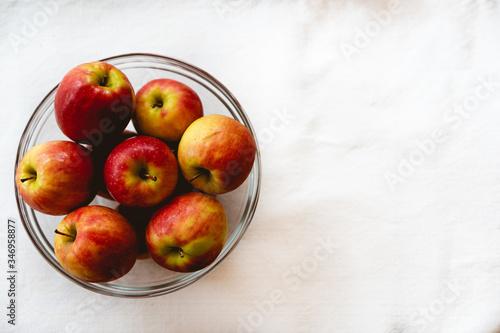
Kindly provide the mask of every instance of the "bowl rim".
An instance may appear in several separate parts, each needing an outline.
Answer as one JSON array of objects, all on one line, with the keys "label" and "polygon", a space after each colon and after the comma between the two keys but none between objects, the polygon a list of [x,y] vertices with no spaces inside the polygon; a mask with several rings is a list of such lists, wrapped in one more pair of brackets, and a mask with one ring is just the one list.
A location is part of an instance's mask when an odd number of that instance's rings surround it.
[{"label": "bowl rim", "polygon": [[237,99],[221,82],[205,71],[191,64],[177,58],[149,53],[129,53],[105,58],[98,61],[111,62],[115,66],[114,62],[134,58],[140,58],[134,60],[157,62],[167,65],[177,66],[191,73],[201,77],[215,87],[233,105],[242,121],[253,135],[257,145],[257,149],[253,168],[248,178],[250,182],[247,198],[246,207],[231,239],[227,239],[223,249],[216,260],[208,266],[198,271],[189,273],[181,279],[157,286],[134,290],[130,287],[118,287],[108,283],[91,283],[80,280],[72,276],[62,268],[46,247],[42,245],[37,233],[28,216],[28,210],[34,215],[34,210],[24,202],[17,188],[15,176],[18,165],[27,150],[28,142],[32,135],[31,131],[38,125],[34,122],[46,114],[43,110],[43,106],[51,100],[57,91],[59,83],[42,99],[29,119],[19,140],[14,169],[14,188],[19,215],[22,223],[32,243],[43,258],[59,273],[74,283],[88,290],[104,295],[125,298],[139,298],[154,297],[168,294],[184,288],[205,277],[222,263],[237,246],[246,232],[254,216],[260,196],[260,192],[262,172],[260,150],[256,134],[246,113]]}]

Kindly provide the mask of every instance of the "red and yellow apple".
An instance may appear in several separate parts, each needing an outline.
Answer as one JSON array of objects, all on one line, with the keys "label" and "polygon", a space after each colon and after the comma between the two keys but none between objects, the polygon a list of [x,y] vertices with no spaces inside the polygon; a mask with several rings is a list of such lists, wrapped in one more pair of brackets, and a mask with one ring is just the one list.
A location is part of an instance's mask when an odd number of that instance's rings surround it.
[{"label": "red and yellow apple", "polygon": [[197,192],[192,192],[177,197],[156,212],[151,219],[146,230],[146,244],[152,259],[164,268],[179,272],[193,272],[208,266],[215,260],[222,250],[226,239],[227,229],[226,215],[223,206],[216,198],[209,195]]},{"label": "red and yellow apple", "polygon": [[124,73],[112,65],[105,62],[93,62],[79,65],[69,71],[64,77],[58,87],[55,98],[54,105],[57,124],[65,135],[74,141],[99,145],[105,137],[117,133],[121,133],[126,127],[132,117],[136,102],[134,89]]},{"label": "red and yellow apple", "polygon": [[187,128],[180,141],[177,155],[180,169],[184,177],[197,189],[210,194],[222,194],[235,190],[245,181],[252,169],[256,152],[256,142],[249,129],[235,119],[222,115],[214,114],[199,118]]},{"label": "red and yellow apple", "polygon": [[134,229],[127,219],[113,209],[102,206],[84,206],[70,213],[62,220],[55,231],[54,248],[57,259],[63,268],[70,274],[79,279],[89,282],[108,282],[120,278],[131,270],[137,258],[137,241]]},{"label": "red and yellow apple", "polygon": [[16,170],[16,185],[20,195],[30,207],[40,212],[51,215],[64,215],[77,208],[91,202],[95,195],[97,190],[95,182],[95,170],[90,153],[86,148],[72,141],[49,141],[34,146],[24,155]]},{"label": "red and yellow apple", "polygon": [[167,142],[178,142],[186,129],[193,121],[203,116],[203,109],[201,101],[196,92],[186,85],[180,82],[170,79],[157,79],[146,83],[137,93],[137,104],[135,112],[133,116],[133,123],[138,133],[155,137]]},{"label": "red and yellow apple", "polygon": [[167,198],[174,190],[176,186],[178,178],[178,166],[176,158],[168,146],[160,140],[149,136],[135,136],[124,141],[115,147],[110,154],[104,166],[104,180],[106,187],[110,194],[118,203],[128,206],[148,207],[158,204]]}]

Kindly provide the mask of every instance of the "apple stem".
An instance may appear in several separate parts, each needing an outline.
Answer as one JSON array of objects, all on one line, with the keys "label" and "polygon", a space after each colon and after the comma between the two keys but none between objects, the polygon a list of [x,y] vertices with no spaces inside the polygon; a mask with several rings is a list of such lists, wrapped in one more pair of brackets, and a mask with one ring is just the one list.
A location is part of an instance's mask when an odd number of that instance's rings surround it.
[{"label": "apple stem", "polygon": [[190,181],[190,183],[205,173],[201,172],[199,173],[193,177],[188,180],[189,183]]},{"label": "apple stem", "polygon": [[184,258],[184,255],[181,248],[179,248],[179,253],[181,258]]},{"label": "apple stem", "polygon": [[34,179],[37,177],[35,176],[30,176],[32,177],[22,178],[19,180],[23,183],[28,180]]},{"label": "apple stem", "polygon": [[73,239],[75,239],[75,237],[64,233],[59,231],[56,229],[55,232],[57,234],[72,238]]},{"label": "apple stem", "polygon": [[146,173],[145,172],[144,176],[154,181],[157,181],[157,177],[156,176],[152,176]]},{"label": "apple stem", "polygon": [[160,108],[164,105],[163,104],[162,102],[159,102],[151,105],[152,108],[156,108],[156,107]]}]

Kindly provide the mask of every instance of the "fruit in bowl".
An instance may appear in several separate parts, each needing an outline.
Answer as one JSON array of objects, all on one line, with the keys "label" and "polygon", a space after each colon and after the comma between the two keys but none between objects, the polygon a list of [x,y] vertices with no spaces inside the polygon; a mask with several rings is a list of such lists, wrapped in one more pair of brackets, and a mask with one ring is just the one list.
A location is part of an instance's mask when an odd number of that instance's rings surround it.
[{"label": "fruit in bowl", "polygon": [[256,153],[256,142],[251,132],[243,124],[225,115],[213,114],[197,119],[187,128],[181,139],[178,149],[178,160],[181,172],[188,181],[196,188],[209,194],[222,194],[235,190],[245,181],[252,169]]},{"label": "fruit in bowl", "polygon": [[56,228],[54,242],[54,251],[59,262],[64,269],[77,278],[89,282],[107,282],[115,280],[123,276],[131,270],[137,258],[137,241],[134,229],[127,219],[116,211],[108,207],[91,205],[79,208],[66,216]]},{"label": "fruit in bowl", "polygon": [[203,116],[203,109],[201,100],[194,90],[182,83],[178,81],[170,79],[157,79],[149,82],[140,89],[137,93],[137,106],[132,120],[135,128],[138,133],[155,137],[167,142],[178,142],[186,129],[193,121]]},{"label": "fruit in bowl", "polygon": [[170,270],[181,272],[191,272],[199,270],[211,264],[217,257],[222,250],[226,239],[227,229],[227,223],[225,211],[221,203],[214,197],[202,193],[193,192],[177,197],[170,203],[158,210],[151,219],[146,230],[146,244],[152,259],[161,266]]},{"label": "fruit in bowl", "polygon": [[54,103],[56,120],[63,133],[72,140],[84,143],[89,143],[95,146],[101,144],[106,137],[123,131],[132,117],[136,103],[134,90],[129,80],[125,74],[114,66],[105,62],[92,62],[79,65],[69,71],[64,77],[58,87]]},{"label": "fruit in bowl", "polygon": [[174,190],[176,186],[178,178],[178,165],[174,155],[168,146],[160,140],[149,136],[135,136],[124,141],[115,147],[111,152],[104,166],[104,181],[111,196],[118,202],[123,205],[131,206],[148,207],[158,204],[167,198]]},{"label": "fruit in bowl", "polygon": [[[81,140],[75,137],[73,144],[85,144],[86,151],[92,151],[90,158],[94,163],[93,193],[88,201],[92,198],[97,184],[102,196],[98,196],[87,206],[88,202],[68,209],[66,217],[60,218],[29,208],[30,203],[21,196],[20,190],[16,188],[16,195],[21,219],[32,241],[43,257],[60,273],[79,285],[93,291],[105,294],[137,297],[162,295],[191,284],[214,269],[234,248],[244,233],[252,218],[258,198],[260,183],[260,163],[258,158],[248,183],[229,194],[216,197],[202,193],[178,172],[173,191],[161,202],[149,207],[131,206],[148,196],[135,193],[137,199],[124,205],[108,199],[113,197],[105,194],[108,190],[103,184],[105,165],[113,150],[128,139],[118,125],[110,123],[101,113],[96,131],[87,130],[91,135]],[[222,205],[226,219],[226,228],[220,228],[218,247],[203,264],[187,264],[183,267],[166,270],[164,266],[157,265],[152,258],[146,245],[146,229],[153,216],[188,194],[206,196]],[[54,230],[61,220],[73,219],[78,211],[97,205],[106,206],[127,221],[134,231],[138,249],[134,260],[141,259],[127,272],[128,268],[121,265],[112,269],[114,276],[101,277],[96,273],[90,278],[80,275],[82,265],[75,269],[65,263],[60,252],[61,264],[56,255],[55,248],[68,248],[72,238],[76,239],[85,234],[82,229],[74,235],[58,227],[58,235],[54,237]],[[101,62],[107,62],[123,72],[135,87],[156,79],[178,80],[193,90],[203,104],[210,107],[210,111],[234,117],[253,133],[250,123],[239,104],[225,87],[204,71],[175,59],[152,55],[134,54],[110,58]],[[58,123],[54,105],[59,89],[53,89],[40,104],[28,123],[19,143],[16,168],[20,165],[23,157],[31,148],[41,143],[60,138],[65,126]],[[190,210],[195,215],[210,212],[212,204],[202,207],[192,200],[190,204],[185,203],[185,210]],[[178,143],[178,141],[162,141],[173,150],[174,164],[177,169]],[[88,122],[83,111],[80,118],[70,122],[80,126]],[[123,110],[123,99],[118,97],[114,101],[115,111]],[[182,254],[186,257],[199,257],[187,247]],[[132,132],[130,136],[155,138],[149,134]],[[91,245],[78,242],[80,249],[91,251]],[[142,176],[154,182],[152,173],[146,172]],[[91,272],[99,272],[98,265],[91,265]],[[132,192],[131,181],[123,187]],[[92,96],[88,95],[89,104],[97,101]],[[126,129],[134,129],[129,120]],[[89,235],[98,235],[98,231],[89,231]],[[117,128],[116,133],[111,133],[111,128]],[[154,149],[156,154],[164,149]],[[33,179],[22,178],[27,183]],[[45,241],[53,237],[53,243]],[[67,244],[60,245],[62,238]],[[181,120],[174,117],[173,123]],[[235,140],[231,145],[238,145]],[[112,262],[121,261],[115,258]],[[105,267],[114,266],[109,263]],[[103,220],[99,217],[93,220]]]},{"label": "fruit in bowl", "polygon": [[94,164],[89,151],[81,145],[71,141],[55,140],[38,144],[30,149],[23,157],[16,170],[16,185],[20,194],[29,206],[42,213],[52,215],[64,215],[79,207],[90,203],[96,193]]}]

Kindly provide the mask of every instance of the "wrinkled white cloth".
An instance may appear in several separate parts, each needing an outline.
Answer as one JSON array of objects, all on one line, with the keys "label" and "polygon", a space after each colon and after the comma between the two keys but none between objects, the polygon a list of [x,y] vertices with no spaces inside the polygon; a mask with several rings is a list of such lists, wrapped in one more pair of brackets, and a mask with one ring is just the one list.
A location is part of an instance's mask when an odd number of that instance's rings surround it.
[{"label": "wrinkled white cloth", "polygon": [[[5,278],[0,279],[1,331],[80,332],[357,332],[404,333],[421,332],[500,333],[500,3],[495,0],[432,0],[269,1],[215,0],[206,2],[138,1],[7,0],[0,3],[0,94],[2,103],[1,208],[2,219],[0,261]],[[149,52],[182,59],[206,70],[228,87],[242,104],[254,126],[261,147],[263,171],[261,198],[253,221],[236,250],[209,276],[182,290],[166,296],[147,299],[119,299],[92,293],[66,280],[42,259],[19,224],[16,326],[8,325],[7,220],[10,216],[20,222],[14,196],[13,171],[18,141],[32,112],[47,93],[76,64],[132,52]]]}]

